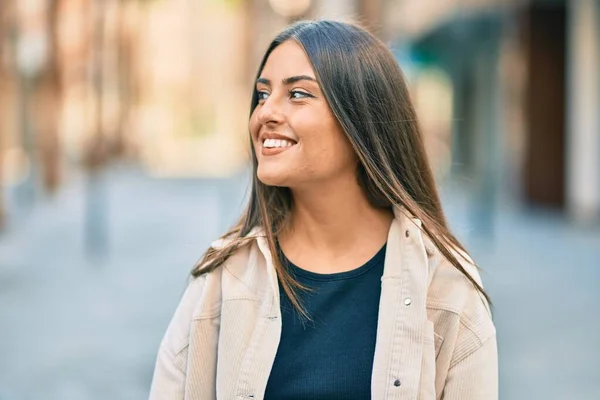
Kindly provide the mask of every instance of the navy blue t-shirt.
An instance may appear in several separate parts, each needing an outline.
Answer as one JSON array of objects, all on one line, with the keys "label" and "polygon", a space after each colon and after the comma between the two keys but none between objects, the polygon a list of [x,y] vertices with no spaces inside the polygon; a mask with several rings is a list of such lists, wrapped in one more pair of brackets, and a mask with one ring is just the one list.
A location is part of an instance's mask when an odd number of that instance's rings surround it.
[{"label": "navy blue t-shirt", "polygon": [[313,320],[307,321],[299,315],[280,285],[282,324],[281,339],[266,389],[265,400],[345,399],[371,399],[371,379],[376,338],[378,313],[386,245],[367,263],[352,271],[330,274],[319,274],[301,269],[282,257],[294,277],[313,291],[297,290],[301,303]]}]

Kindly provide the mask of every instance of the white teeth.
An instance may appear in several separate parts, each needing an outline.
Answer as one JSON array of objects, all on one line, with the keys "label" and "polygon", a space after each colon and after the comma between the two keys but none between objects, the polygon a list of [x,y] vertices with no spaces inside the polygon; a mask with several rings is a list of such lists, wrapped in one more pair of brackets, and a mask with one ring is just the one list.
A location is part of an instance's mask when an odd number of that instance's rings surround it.
[{"label": "white teeth", "polygon": [[284,139],[283,140],[275,139],[266,139],[263,144],[263,147],[270,148],[276,148],[282,147],[280,148],[290,147],[294,145],[294,143]]}]

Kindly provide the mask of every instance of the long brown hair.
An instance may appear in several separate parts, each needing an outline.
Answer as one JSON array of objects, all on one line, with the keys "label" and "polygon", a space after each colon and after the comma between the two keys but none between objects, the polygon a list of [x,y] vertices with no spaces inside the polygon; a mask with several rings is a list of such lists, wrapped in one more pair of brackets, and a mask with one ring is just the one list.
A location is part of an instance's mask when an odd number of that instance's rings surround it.
[{"label": "long brown hair", "polygon": [[[467,254],[463,247],[450,231],[443,213],[434,178],[427,159],[417,119],[401,69],[388,48],[378,39],[357,25],[334,21],[300,21],[281,32],[268,47],[258,70],[258,79],[271,52],[286,40],[294,40],[301,45],[311,63],[325,98],[358,156],[357,178],[373,207],[403,207],[422,222],[422,228],[443,256],[470,281],[485,298],[489,299],[481,286],[463,267],[457,256],[457,249]],[[192,272],[195,277],[209,272],[221,265],[238,250],[252,242],[248,235],[254,226],[263,228],[277,274],[284,290],[298,310],[305,315],[294,290],[302,287],[287,271],[282,262],[277,244],[277,236],[289,221],[293,198],[289,188],[264,185],[257,177],[257,157],[251,143],[253,172],[252,188],[247,208],[236,225],[221,238],[227,239],[223,247],[210,247]],[[250,115],[258,104],[258,96],[255,90],[251,102]]]}]

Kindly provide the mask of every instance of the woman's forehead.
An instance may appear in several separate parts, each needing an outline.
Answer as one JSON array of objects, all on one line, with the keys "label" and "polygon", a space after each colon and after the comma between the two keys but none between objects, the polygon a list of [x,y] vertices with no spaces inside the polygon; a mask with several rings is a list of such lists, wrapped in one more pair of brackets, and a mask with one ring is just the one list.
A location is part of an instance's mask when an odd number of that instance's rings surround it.
[{"label": "woman's forehead", "polygon": [[311,63],[303,49],[295,40],[288,40],[275,48],[269,56],[261,73],[261,77],[269,79],[271,81],[284,79],[293,76],[298,76],[302,75],[316,78]]}]

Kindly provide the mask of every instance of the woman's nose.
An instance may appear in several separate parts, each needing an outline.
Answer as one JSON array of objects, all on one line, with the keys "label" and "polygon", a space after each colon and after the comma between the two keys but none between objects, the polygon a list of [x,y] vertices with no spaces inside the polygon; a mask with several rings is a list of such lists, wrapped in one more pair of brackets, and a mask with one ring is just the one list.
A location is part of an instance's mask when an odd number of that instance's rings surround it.
[{"label": "woman's nose", "polygon": [[269,98],[259,107],[257,118],[262,125],[281,123],[284,118],[283,114],[279,107],[273,99]]}]

